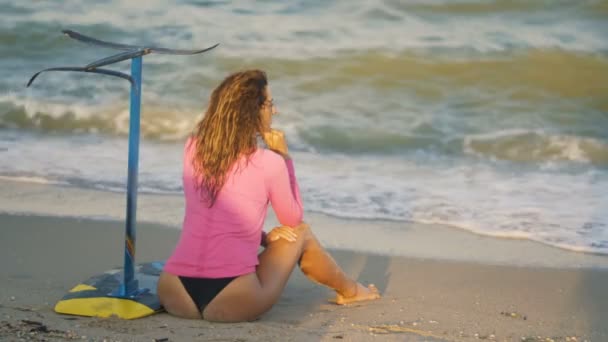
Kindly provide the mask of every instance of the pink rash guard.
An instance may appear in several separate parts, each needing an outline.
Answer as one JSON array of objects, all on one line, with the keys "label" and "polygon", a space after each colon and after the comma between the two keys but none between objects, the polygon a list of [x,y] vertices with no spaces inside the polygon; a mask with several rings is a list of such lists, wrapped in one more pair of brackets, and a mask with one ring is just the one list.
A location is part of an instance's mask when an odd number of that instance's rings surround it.
[{"label": "pink rash guard", "polygon": [[185,197],[185,215],[180,239],[174,251],[165,264],[164,270],[174,275],[205,278],[220,278],[237,276],[254,272],[258,261],[257,254],[261,239],[261,233],[267,212],[268,204],[271,204],[281,225],[294,226],[301,224],[303,213],[302,203],[292,160],[286,160],[275,152],[259,148],[252,154],[248,160],[244,157],[238,160],[229,171],[225,183],[211,208],[201,199],[200,191],[196,187],[196,178],[192,164],[192,159],[195,149],[193,140],[189,139],[184,149],[183,170],[183,185]]}]

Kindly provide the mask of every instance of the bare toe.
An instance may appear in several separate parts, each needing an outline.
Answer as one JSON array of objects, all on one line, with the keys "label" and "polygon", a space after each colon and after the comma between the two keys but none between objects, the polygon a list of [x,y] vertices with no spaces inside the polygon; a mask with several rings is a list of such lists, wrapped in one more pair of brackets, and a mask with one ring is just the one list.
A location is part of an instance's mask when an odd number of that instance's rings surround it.
[{"label": "bare toe", "polygon": [[357,285],[357,291],[355,295],[349,297],[345,297],[339,294],[337,294],[335,302],[336,304],[343,305],[361,301],[365,301],[372,300],[380,298],[379,290],[372,284],[366,287],[359,283]]}]

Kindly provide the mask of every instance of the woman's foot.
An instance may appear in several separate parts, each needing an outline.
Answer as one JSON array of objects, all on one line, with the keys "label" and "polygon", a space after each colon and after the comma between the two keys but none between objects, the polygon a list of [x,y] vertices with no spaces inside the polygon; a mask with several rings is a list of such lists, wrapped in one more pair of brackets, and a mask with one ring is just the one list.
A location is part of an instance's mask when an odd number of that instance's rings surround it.
[{"label": "woman's foot", "polygon": [[380,295],[377,288],[372,284],[367,287],[357,282],[357,288],[355,294],[352,296],[346,297],[338,293],[335,300],[335,304],[344,305],[356,302],[363,301],[372,300],[380,298]]}]

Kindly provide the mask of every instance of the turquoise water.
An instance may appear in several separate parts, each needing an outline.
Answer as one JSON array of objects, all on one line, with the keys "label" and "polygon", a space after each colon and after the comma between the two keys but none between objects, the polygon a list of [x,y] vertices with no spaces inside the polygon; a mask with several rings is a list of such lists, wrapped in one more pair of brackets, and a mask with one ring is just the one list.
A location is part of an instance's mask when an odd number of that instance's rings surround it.
[{"label": "turquoise water", "polygon": [[[160,193],[180,193],[181,144],[202,113],[210,91],[228,72],[251,67],[266,69],[280,114],[275,125],[287,132],[307,210],[345,217],[440,223],[486,235],[525,238],[576,251],[608,253],[608,1],[362,1],[265,1],[261,2],[185,1],[173,2],[149,1],[143,10],[126,0],[106,1],[74,0],[17,3],[0,0],[0,175],[5,179],[17,178],[123,192],[126,175],[126,136],[128,132],[128,84],[113,78],[86,74],[52,73],[42,75],[30,89],[23,86],[34,72],[47,67],[84,65],[115,51],[83,45],[60,34],[61,29],[71,29],[106,40],[181,48],[201,48],[220,42],[218,49],[200,56],[180,57],[149,55],[144,58],[140,191]],[[128,72],[128,61],[112,67]]]}]

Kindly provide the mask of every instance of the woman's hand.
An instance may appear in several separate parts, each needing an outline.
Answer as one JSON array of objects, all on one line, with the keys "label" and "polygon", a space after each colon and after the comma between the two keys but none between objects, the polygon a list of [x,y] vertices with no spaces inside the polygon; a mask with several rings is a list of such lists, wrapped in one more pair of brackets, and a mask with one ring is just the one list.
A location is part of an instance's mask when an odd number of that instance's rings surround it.
[{"label": "woman's hand", "polygon": [[280,130],[275,129],[271,129],[270,131],[263,133],[263,138],[266,144],[269,149],[278,153],[286,159],[290,158],[289,157],[288,152],[288,146],[286,141],[284,132]]},{"label": "woman's hand", "polygon": [[266,246],[271,242],[276,241],[280,239],[284,239],[290,242],[295,242],[297,238],[297,234],[295,233],[294,229],[288,226],[277,226],[270,231],[266,236]]}]

